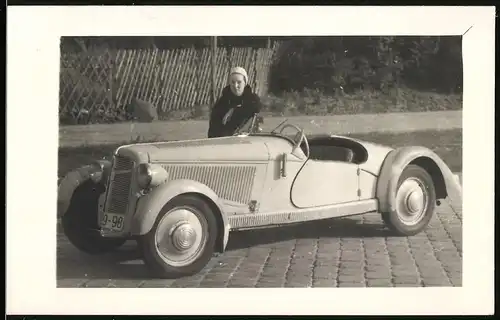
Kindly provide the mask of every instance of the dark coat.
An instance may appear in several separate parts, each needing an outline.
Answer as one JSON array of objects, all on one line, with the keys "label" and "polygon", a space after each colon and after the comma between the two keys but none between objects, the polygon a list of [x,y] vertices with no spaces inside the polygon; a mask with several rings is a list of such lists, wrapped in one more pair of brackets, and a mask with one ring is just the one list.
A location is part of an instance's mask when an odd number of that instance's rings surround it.
[{"label": "dark coat", "polygon": [[[234,134],[237,129],[247,121],[255,114],[259,113],[262,107],[260,99],[257,94],[253,93],[251,87],[247,84],[242,95],[238,97],[233,94],[229,86],[225,87],[222,92],[222,94],[212,109],[209,122],[208,138],[230,136]],[[222,120],[231,108],[234,108],[233,114],[228,122],[224,125]],[[241,105],[240,108],[236,106]]]}]

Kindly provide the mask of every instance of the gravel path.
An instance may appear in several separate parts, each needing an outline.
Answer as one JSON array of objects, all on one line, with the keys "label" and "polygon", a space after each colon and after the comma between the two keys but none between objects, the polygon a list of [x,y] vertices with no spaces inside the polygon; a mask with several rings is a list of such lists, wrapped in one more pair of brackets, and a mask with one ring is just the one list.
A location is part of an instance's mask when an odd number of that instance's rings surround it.
[{"label": "gravel path", "polygon": [[[289,121],[304,128],[308,134],[327,132],[338,134],[354,133],[422,131],[439,129],[446,130],[462,128],[462,111],[441,111],[435,112],[372,114],[328,116],[310,116],[290,117]],[[91,145],[114,144],[128,141],[139,136],[143,139],[171,140],[174,135],[176,140],[205,138],[208,127],[208,121],[160,121],[152,123],[136,123],[104,124],[80,126],[61,126],[59,132],[60,147],[79,146],[83,144]],[[265,118],[264,130],[277,126],[285,118],[277,117]]]}]

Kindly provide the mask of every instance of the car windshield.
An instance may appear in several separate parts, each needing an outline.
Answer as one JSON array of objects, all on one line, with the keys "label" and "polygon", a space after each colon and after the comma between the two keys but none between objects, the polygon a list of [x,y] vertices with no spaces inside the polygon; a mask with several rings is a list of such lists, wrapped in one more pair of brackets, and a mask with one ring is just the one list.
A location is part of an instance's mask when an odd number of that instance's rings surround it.
[{"label": "car windshield", "polygon": [[237,134],[241,134],[250,132],[253,122],[255,121],[256,115],[254,115],[254,116],[250,118],[237,129],[236,132]]},{"label": "car windshield", "polygon": [[[256,124],[259,128],[258,119],[258,115],[256,114],[250,118],[237,129],[235,133],[236,135],[254,133]],[[281,123],[270,131],[265,130],[268,133],[281,135],[290,139],[293,139],[298,133],[294,131],[290,132],[283,132],[284,127],[296,127],[288,123],[288,119],[284,119]],[[298,127],[296,129],[300,131]]]},{"label": "car windshield", "polygon": [[288,119],[283,120],[278,126],[276,126],[272,131],[271,129],[271,133],[276,133],[280,127],[286,123],[287,121],[288,123]]}]

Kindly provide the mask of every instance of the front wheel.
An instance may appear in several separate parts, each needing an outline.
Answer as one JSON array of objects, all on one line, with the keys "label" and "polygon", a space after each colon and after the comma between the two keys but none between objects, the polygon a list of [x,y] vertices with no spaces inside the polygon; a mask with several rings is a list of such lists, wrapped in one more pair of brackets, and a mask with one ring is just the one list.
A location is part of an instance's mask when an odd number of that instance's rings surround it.
[{"label": "front wheel", "polygon": [[420,167],[415,165],[409,165],[404,170],[398,182],[395,197],[394,209],[390,212],[384,212],[381,214],[384,222],[388,227],[398,235],[403,236],[412,236],[418,234],[426,228],[430,221],[434,213],[436,205],[436,200],[435,187],[433,183],[432,178],[427,171]]},{"label": "front wheel", "polygon": [[213,255],[218,231],[216,217],[208,204],[198,197],[191,195],[181,195],[170,201],[162,210],[158,216],[150,232],[138,239],[138,244],[142,251],[146,265],[158,276],[164,278],[175,278],[195,274],[204,268]]},{"label": "front wheel", "polygon": [[126,239],[120,238],[105,238],[100,235],[98,231],[98,205],[99,197],[105,190],[103,186],[88,179],[74,191],[70,205],[68,209],[61,219],[62,228],[64,233],[71,244],[81,251],[90,254],[100,254],[109,252],[118,248],[126,242]]}]

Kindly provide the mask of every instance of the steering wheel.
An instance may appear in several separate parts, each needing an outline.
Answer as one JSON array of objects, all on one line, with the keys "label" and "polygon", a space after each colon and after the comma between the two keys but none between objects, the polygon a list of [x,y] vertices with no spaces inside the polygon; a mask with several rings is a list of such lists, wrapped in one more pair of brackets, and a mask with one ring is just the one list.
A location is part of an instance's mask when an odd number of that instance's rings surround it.
[{"label": "steering wheel", "polygon": [[[287,128],[292,128],[296,130],[297,132],[292,140],[293,140],[294,144],[294,147],[301,147],[301,148],[304,152],[307,158],[309,158],[310,151],[308,141],[303,131],[303,130],[292,124],[286,124],[280,129],[279,134],[283,135],[283,131]],[[302,144],[304,144],[305,148],[302,148]]]}]

